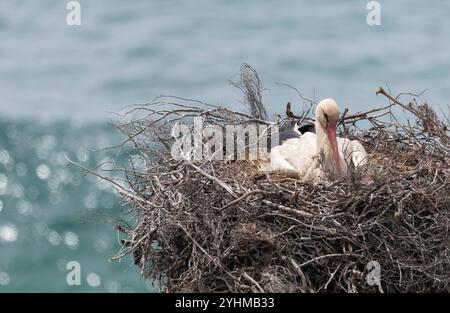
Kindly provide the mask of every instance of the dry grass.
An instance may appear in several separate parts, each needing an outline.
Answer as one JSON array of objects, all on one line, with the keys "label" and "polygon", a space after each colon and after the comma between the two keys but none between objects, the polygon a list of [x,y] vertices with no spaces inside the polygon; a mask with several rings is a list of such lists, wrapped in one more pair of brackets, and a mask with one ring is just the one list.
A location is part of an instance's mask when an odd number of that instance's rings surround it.
[{"label": "dry grass", "polygon": [[[198,101],[173,97],[159,97],[152,103],[136,107],[128,113],[133,116],[130,122],[115,125],[132,144],[139,157],[130,159],[130,166],[123,171],[128,185],[115,185],[138,222],[135,227],[117,226],[127,236],[116,259],[132,253],[144,276],[160,282],[163,291],[174,292],[437,292],[450,292],[449,220],[450,216],[449,118],[439,119],[430,107],[416,102],[414,95],[402,95],[412,99],[408,104],[380,89],[378,93],[387,98],[385,107],[351,115],[345,110],[340,128],[343,135],[359,139],[370,153],[369,165],[338,180],[311,184],[289,178],[264,175],[258,171],[258,163],[249,161],[174,161],[167,149],[173,140],[169,135],[172,125],[177,122],[188,123],[193,116],[203,116],[206,124],[216,125],[258,123],[267,124],[260,94],[261,83],[250,67],[244,66],[241,84],[250,113],[235,112]],[[367,284],[368,272],[366,266],[370,261],[378,261],[381,267],[381,286]],[[398,122],[392,111],[396,108],[402,109],[408,118],[406,122]],[[365,129],[357,128],[364,121]]]}]

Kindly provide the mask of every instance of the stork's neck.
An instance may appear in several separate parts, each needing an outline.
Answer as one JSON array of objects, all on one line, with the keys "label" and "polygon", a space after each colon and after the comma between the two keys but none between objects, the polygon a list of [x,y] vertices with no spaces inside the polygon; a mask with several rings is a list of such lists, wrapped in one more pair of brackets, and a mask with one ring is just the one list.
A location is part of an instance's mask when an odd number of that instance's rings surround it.
[{"label": "stork's neck", "polygon": [[334,159],[332,146],[327,134],[325,127],[320,123],[316,120],[315,125],[317,145],[317,154],[319,157],[319,161],[324,170],[334,175],[338,176],[340,173],[340,169],[337,167],[335,159]]}]

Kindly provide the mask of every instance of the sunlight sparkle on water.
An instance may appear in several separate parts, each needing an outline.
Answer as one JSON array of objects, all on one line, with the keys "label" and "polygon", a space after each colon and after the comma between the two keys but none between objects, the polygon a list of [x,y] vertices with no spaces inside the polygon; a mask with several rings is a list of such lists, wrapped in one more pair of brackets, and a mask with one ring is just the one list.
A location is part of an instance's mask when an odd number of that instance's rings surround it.
[{"label": "sunlight sparkle on water", "polygon": [[5,286],[9,284],[10,283],[10,279],[9,275],[5,272],[0,272],[0,286]]},{"label": "sunlight sparkle on water", "polygon": [[36,169],[36,174],[40,179],[45,180],[49,178],[50,174],[50,169],[47,165],[43,164],[40,164]]},{"label": "sunlight sparkle on water", "polygon": [[17,239],[18,235],[18,231],[15,225],[13,224],[5,224],[0,226],[0,241],[7,242],[15,242]]},{"label": "sunlight sparkle on water", "polygon": [[87,276],[87,281],[88,285],[95,288],[100,286],[101,284],[101,280],[100,276],[95,273],[89,273]]}]

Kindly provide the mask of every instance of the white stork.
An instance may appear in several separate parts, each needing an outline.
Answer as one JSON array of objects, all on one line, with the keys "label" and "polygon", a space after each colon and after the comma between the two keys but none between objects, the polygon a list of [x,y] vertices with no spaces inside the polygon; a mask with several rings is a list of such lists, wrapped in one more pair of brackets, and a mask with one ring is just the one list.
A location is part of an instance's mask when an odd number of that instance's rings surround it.
[{"label": "white stork", "polygon": [[330,174],[335,177],[339,177],[347,172],[347,167],[351,164],[356,167],[364,165],[367,161],[367,154],[364,148],[358,141],[341,138],[336,138],[336,128],[340,118],[339,108],[333,99],[324,99],[317,106],[315,120],[315,129],[316,133],[308,132],[303,134],[298,138],[290,138],[280,145],[272,148],[270,155],[270,165],[268,169],[270,171],[284,172],[291,175],[297,176],[304,180],[315,180],[326,177],[326,174]]}]

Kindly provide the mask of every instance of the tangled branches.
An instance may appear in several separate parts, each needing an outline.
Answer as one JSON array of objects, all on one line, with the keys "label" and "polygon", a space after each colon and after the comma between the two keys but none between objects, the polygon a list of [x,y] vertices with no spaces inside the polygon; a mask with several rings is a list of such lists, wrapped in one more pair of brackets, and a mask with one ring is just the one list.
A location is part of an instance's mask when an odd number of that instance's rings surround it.
[{"label": "tangled branches", "polygon": [[244,95],[244,103],[249,110],[251,115],[259,119],[263,120],[267,119],[267,113],[265,108],[262,102],[262,85],[257,73],[256,70],[247,64],[243,64],[241,67],[240,81],[237,83],[231,83],[242,91]]},{"label": "tangled branches", "polygon": [[[124,170],[127,185],[114,185],[138,222],[134,227],[118,227],[125,235],[122,249],[115,258],[131,253],[144,276],[160,282],[164,291],[177,292],[450,292],[450,246],[449,233],[450,203],[449,199],[450,187],[448,119],[440,120],[429,106],[412,101],[405,103],[381,89],[378,93],[387,97],[387,106],[351,115],[344,111],[340,128],[342,135],[358,138],[370,154],[370,161],[367,168],[332,182],[308,183],[285,177],[269,176],[258,171],[261,161],[174,160],[169,151],[173,139],[170,135],[171,126],[181,122],[188,124],[196,116],[202,116],[206,124],[223,126],[253,123],[269,125],[261,100],[259,79],[250,67],[244,66],[240,87],[244,91],[246,102],[252,109],[249,115],[193,100],[171,97],[160,97],[152,103],[135,108],[128,114],[134,114],[133,121],[117,125],[137,152],[139,163],[132,159],[130,167]],[[370,267],[371,261],[379,262],[381,275],[379,281],[368,281]],[[400,107],[407,115],[407,122],[400,122],[392,112],[394,107]],[[358,128],[361,123],[366,125],[364,131]]]}]

